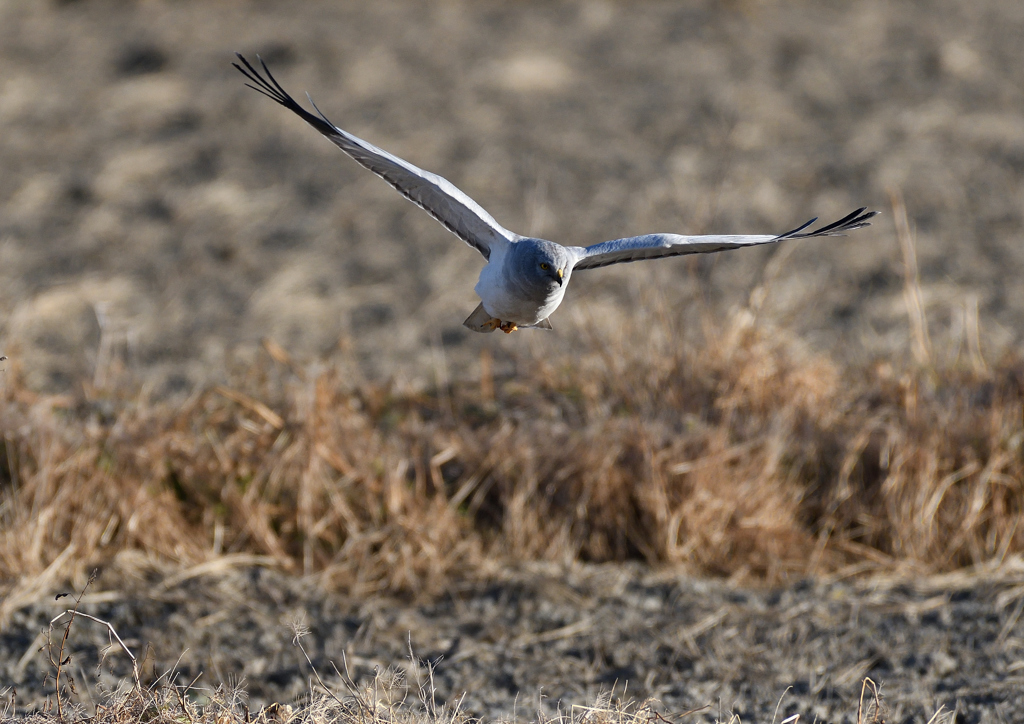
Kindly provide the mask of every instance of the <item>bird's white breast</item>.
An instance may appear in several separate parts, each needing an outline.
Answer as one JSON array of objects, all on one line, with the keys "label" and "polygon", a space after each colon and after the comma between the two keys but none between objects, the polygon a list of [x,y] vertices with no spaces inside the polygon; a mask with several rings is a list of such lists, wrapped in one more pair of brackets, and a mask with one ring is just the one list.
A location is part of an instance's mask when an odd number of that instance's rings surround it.
[{"label": "bird's white breast", "polygon": [[491,249],[490,259],[481,271],[475,290],[479,296],[487,313],[504,322],[513,322],[520,326],[534,325],[546,318],[558,307],[564,295],[565,285],[559,287],[543,300],[524,298],[521,291],[508,284],[507,277],[503,272],[509,249],[506,245],[496,246]]}]

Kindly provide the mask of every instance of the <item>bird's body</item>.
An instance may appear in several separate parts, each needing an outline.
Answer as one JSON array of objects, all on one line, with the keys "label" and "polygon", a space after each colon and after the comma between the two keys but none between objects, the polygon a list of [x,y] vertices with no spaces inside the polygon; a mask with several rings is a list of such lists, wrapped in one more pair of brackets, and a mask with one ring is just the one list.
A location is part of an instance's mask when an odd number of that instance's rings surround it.
[{"label": "bird's body", "polygon": [[[520,327],[533,327],[550,328],[546,321],[562,301],[571,272],[574,259],[572,249],[542,239],[525,238],[513,243],[498,243],[492,246],[489,260],[481,271],[475,290],[480,297],[482,307],[491,318]],[[547,264],[547,268],[541,268],[541,264]]]},{"label": "bird's body", "polygon": [[264,62],[265,79],[245,58],[236,54],[245,67],[234,64],[254,85],[249,86],[292,111],[362,165],[377,174],[483,255],[487,261],[474,288],[482,302],[463,324],[478,332],[513,331],[520,327],[551,328],[548,318],[562,302],[572,272],[626,262],[724,250],[778,242],[787,239],[837,235],[869,225],[868,220],[877,214],[861,208],[833,223],[809,232],[804,232],[816,219],[781,235],[718,235],[684,236],[669,234],[651,234],[603,242],[587,247],[568,247],[550,241],[520,236],[500,226],[485,210],[446,179],[423,170],[333,125],[317,109],[318,117],[303,109],[275,80]]}]

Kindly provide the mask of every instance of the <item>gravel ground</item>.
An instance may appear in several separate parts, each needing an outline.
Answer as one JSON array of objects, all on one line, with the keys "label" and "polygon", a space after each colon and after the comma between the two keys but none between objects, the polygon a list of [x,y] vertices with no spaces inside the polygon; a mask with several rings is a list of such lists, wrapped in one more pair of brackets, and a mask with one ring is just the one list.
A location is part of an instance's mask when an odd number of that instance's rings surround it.
[{"label": "gravel ground", "polygon": [[[710,704],[711,708],[689,720],[713,720],[732,710],[747,722],[769,722],[781,695],[788,689],[780,711],[808,721],[854,722],[862,677],[881,683],[889,722],[926,722],[940,706],[960,713],[957,722],[1024,722],[1024,621],[1024,575],[1019,571],[989,579],[963,575],[905,583],[804,582],[782,590],[750,590],[627,565],[525,570],[484,585],[458,587],[436,602],[419,604],[381,599],[354,601],[319,590],[315,581],[289,577],[265,568],[241,566],[206,576],[200,570],[167,578],[156,574],[100,577],[81,609],[108,620],[140,657],[146,651],[146,677],[174,667],[184,684],[203,672],[200,685],[244,679],[250,707],[294,700],[305,692],[312,672],[291,640],[290,622],[300,621],[311,630],[304,643],[314,664],[327,681],[333,681],[331,663],[346,657],[355,681],[365,681],[375,668],[397,667],[412,683],[423,679],[426,662],[433,662],[438,699],[449,701],[465,693],[465,710],[488,719],[514,714],[533,719],[541,696],[544,709],[593,701],[600,690],[659,700],[662,711],[678,713]],[[21,705],[39,702],[45,669],[38,633],[62,605],[41,594],[39,602],[16,613],[0,636],[0,681],[15,683]],[[81,692],[129,673],[125,657],[111,653],[96,674],[97,651],[108,641],[103,627],[81,620],[72,633],[73,672]],[[419,662],[410,664],[409,642]],[[104,590],[115,579],[120,588]]]}]

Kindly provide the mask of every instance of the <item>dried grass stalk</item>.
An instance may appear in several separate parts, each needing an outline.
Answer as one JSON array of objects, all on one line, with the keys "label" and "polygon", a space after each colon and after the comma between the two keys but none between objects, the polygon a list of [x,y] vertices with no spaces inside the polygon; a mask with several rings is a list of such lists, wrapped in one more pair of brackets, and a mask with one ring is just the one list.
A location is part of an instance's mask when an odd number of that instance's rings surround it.
[{"label": "dried grass stalk", "polygon": [[99,398],[44,397],[25,388],[15,362],[0,381],[1,578],[6,582],[0,619],[41,584],[77,576],[128,548],[193,567],[223,554],[263,556],[288,570],[321,573],[326,583],[354,591],[437,592],[453,577],[477,576],[515,560],[643,560],[688,566],[692,571],[771,581],[842,569],[948,571],[1024,552],[1024,423],[1024,366],[1017,357],[961,369],[842,368],[836,361],[806,351],[797,340],[740,309],[723,328],[696,340],[680,338],[655,317],[632,328],[592,334],[585,354],[529,361],[527,377],[498,378],[488,359],[483,382],[451,385],[445,394],[398,392],[386,385],[351,385],[335,369],[302,376],[270,355],[230,388],[216,388],[180,404],[146,404],[125,390]]}]

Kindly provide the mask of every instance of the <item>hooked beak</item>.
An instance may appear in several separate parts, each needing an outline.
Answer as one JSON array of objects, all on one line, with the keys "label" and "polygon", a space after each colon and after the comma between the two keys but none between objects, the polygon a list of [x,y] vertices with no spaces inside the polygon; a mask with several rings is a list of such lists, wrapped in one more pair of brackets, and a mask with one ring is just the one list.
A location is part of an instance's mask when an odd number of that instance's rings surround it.
[{"label": "hooked beak", "polygon": [[563,269],[558,269],[556,272],[557,276],[557,280],[560,287],[562,286],[564,282]]}]

